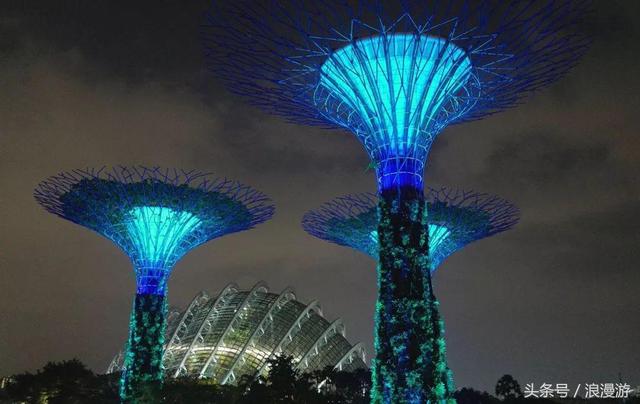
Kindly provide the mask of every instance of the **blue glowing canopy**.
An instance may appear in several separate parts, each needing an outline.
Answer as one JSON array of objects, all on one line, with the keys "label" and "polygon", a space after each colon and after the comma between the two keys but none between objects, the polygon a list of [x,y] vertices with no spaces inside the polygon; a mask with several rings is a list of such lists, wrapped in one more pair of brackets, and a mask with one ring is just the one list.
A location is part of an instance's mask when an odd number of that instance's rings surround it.
[{"label": "blue glowing canopy", "polygon": [[125,217],[126,233],[119,234],[119,238],[128,238],[127,244],[132,247],[128,252],[139,274],[137,281],[139,291],[150,291],[163,288],[160,283],[165,282],[174,263],[178,260],[188,251],[188,247],[196,242],[192,238],[198,236],[197,231],[198,227],[202,225],[202,221],[190,212],[180,211],[165,207],[153,206],[138,206],[131,209]]},{"label": "blue glowing canopy", "polygon": [[[445,188],[437,189],[429,188],[426,195],[428,216],[430,271],[434,272],[447,257],[472,242],[512,228],[518,221],[519,211],[513,204],[491,195],[451,190]],[[302,226],[311,235],[339,245],[346,246],[362,252],[378,260],[378,228],[377,195],[365,193],[336,198],[316,210],[310,211],[303,217]]]},{"label": "blue glowing canopy", "polygon": [[227,180],[220,180],[199,172],[140,167],[116,167],[110,170],[102,169],[75,170],[54,176],[40,183],[34,194],[37,201],[52,213],[95,231],[111,240],[123,250],[131,260],[136,274],[138,294],[166,294],[166,284],[174,264],[189,251],[202,243],[223,235],[248,229],[270,218],[274,208],[263,194],[239,183]]},{"label": "blue glowing canopy", "polygon": [[518,104],[522,96],[555,81],[576,63],[589,46],[589,39],[579,27],[589,9],[588,1],[570,0],[526,1],[483,0],[394,1],[378,0],[341,1],[305,0],[288,1],[215,0],[201,31],[208,67],[232,91],[258,107],[297,123],[349,130],[361,141],[376,169],[379,192],[397,186],[423,190],[423,173],[430,148],[437,135],[448,125],[480,118]]},{"label": "blue glowing canopy", "polygon": [[189,212],[174,210],[170,208],[154,206],[135,207],[129,211],[130,218],[126,223],[127,230],[132,242],[142,259],[151,267],[164,267],[168,257],[175,255],[177,248],[186,237],[202,224],[201,220]]},{"label": "blue glowing canopy", "polygon": [[[422,188],[422,176],[425,159],[432,142],[448,121],[463,113],[471,105],[465,102],[468,91],[463,87],[470,81],[472,74],[471,62],[463,50],[444,39],[426,35],[405,34],[375,36],[355,41],[333,53],[320,68],[319,88],[315,95],[316,106],[326,119],[354,132],[367,147],[378,168],[380,187],[385,189],[394,184],[411,185]],[[445,108],[454,104],[462,106],[453,114]]]}]

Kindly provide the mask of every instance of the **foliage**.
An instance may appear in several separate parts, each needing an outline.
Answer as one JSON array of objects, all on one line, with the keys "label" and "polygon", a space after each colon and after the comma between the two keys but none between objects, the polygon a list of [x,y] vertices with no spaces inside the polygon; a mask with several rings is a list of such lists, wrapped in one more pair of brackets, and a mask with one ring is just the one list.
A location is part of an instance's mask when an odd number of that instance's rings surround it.
[{"label": "foliage", "polygon": [[498,381],[496,385],[495,390],[496,396],[504,400],[509,400],[519,398],[523,396],[519,383],[510,375],[507,374],[501,377]]},{"label": "foliage", "polygon": [[279,356],[268,360],[268,367],[269,369],[267,377],[260,376],[255,380],[239,385],[247,390],[244,396],[240,398],[239,403],[243,404],[266,403],[308,403],[310,404],[326,402],[317,388],[314,388],[313,376],[307,373],[301,373],[294,369],[293,358],[288,356]]},{"label": "foliage", "polygon": [[66,361],[48,363],[34,374],[27,372],[10,377],[4,392],[9,402],[44,403],[56,404],[61,403],[81,403],[92,402],[96,404],[117,402],[118,398],[116,388],[116,381],[112,375],[96,375],[77,359]]},{"label": "foliage", "polygon": [[407,200],[382,197],[379,202],[380,223],[378,228],[380,251],[378,270],[378,297],[376,308],[375,340],[376,357],[372,363],[372,403],[401,403],[452,402],[452,377],[447,365],[443,326],[438,309],[438,304],[433,293],[429,268],[426,202],[420,199]]},{"label": "foliage", "polygon": [[143,295],[137,294],[135,298],[133,311],[132,311],[124,370],[121,381],[120,394],[123,400],[146,402],[152,401],[159,396],[163,377],[162,366],[162,358],[166,320],[166,296],[147,294]]},{"label": "foliage", "polygon": [[[330,368],[314,373],[300,373],[294,369],[291,357],[281,356],[269,360],[269,371],[267,375],[256,379],[244,378],[236,385],[216,385],[205,379],[187,377],[167,379],[156,397],[137,398],[136,402],[149,403],[273,404],[277,403],[300,404],[364,404],[369,402],[368,392],[370,376],[368,370],[359,370],[354,373],[335,371]],[[95,375],[77,360],[58,363],[49,363],[35,374],[26,373],[12,376],[5,391],[6,402],[0,394],[0,403],[26,402],[31,403],[85,403],[90,402],[96,404],[119,402],[117,391],[117,375]]]},{"label": "foliage", "polygon": [[496,404],[501,401],[486,392],[481,392],[472,388],[462,388],[454,393],[454,397],[456,400],[457,404]]},{"label": "foliage", "polygon": [[371,386],[371,376],[369,371],[365,369],[359,369],[352,372],[335,371],[331,368],[327,368],[322,371],[316,372],[313,374],[315,386],[322,386],[318,389],[321,391],[326,402],[334,404],[364,404],[370,402],[369,394]]},{"label": "foliage", "polygon": [[238,389],[233,386],[221,386],[210,383],[206,380],[190,377],[184,377],[180,378],[167,380],[163,386],[161,402],[173,404],[190,403],[233,403],[237,402],[240,395]]},{"label": "foliage", "polygon": [[[271,370],[266,377],[256,380],[244,378],[238,385],[216,385],[205,379],[185,377],[166,380],[162,388],[160,397],[149,402],[157,403],[180,404],[184,403],[217,404],[369,404],[370,377],[369,372],[364,369],[353,372],[340,372],[329,368],[309,374],[300,374],[292,369],[290,358],[279,357],[270,361]],[[85,367],[79,360],[48,363],[34,374],[24,373],[10,376],[4,390],[0,389],[0,403],[57,404],[114,404],[119,403],[117,391],[117,375],[96,375]],[[528,403],[551,404],[557,402],[549,399],[518,398],[501,400],[487,393],[470,388],[463,388],[453,393],[453,398],[460,404],[507,404]],[[629,398],[625,402],[629,404],[640,403],[639,398]],[[572,403],[607,402],[611,401],[578,400]]]}]

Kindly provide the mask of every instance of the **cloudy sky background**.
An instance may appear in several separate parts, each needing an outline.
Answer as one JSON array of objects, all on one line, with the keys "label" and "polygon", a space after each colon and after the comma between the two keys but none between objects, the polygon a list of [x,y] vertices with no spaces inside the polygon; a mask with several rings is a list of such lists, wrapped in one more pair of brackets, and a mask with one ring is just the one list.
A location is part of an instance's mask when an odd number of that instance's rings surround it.
[{"label": "cloudy sky background", "polygon": [[[232,281],[247,289],[262,279],[276,292],[291,284],[301,301],[320,300],[327,318],[343,317],[350,341],[363,341],[372,354],[373,307],[375,299],[374,262],[364,255],[310,237],[298,225],[304,212],[340,195],[375,190],[375,181],[360,143],[346,133],[293,125],[266,115],[228,94],[204,68],[196,32],[206,1],[78,2],[4,2],[0,9],[0,356],[0,376],[39,368],[47,361],[77,357],[101,373],[125,341],[135,281],[127,258],[112,243],[90,231],[45,212],[32,198],[33,188],[45,177],[68,169],[116,164],[137,164],[199,169],[239,180],[269,194],[277,204],[276,218],[252,231],[231,235],[197,248],[177,264],[170,283],[170,304],[184,307],[201,288],[215,293]],[[501,374],[511,373],[521,382],[580,383],[624,380],[640,386],[640,273],[640,137],[640,80],[638,76],[640,47],[639,2],[598,0],[590,26],[595,44],[581,64],[558,83],[528,99],[524,105],[481,121],[448,128],[432,148],[426,183],[494,193],[515,202],[522,209],[522,221],[514,230],[469,246],[445,261],[434,280],[446,325],[449,361],[458,385],[492,390]]]}]

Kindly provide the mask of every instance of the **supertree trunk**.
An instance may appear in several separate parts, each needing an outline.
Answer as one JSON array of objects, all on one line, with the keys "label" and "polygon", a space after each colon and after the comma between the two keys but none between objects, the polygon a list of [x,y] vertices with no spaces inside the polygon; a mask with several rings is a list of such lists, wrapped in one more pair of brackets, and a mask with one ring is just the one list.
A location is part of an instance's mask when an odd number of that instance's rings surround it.
[{"label": "supertree trunk", "polygon": [[164,339],[166,324],[166,294],[141,294],[137,293],[135,297],[130,323],[130,329],[124,368],[120,388],[120,396],[122,401],[128,403],[148,403],[157,402],[162,384],[162,359]]},{"label": "supertree trunk", "polygon": [[376,357],[372,369],[373,381],[371,403],[430,403],[455,402],[452,398],[452,383],[450,373],[446,363],[443,325],[439,315],[438,304],[433,293],[429,268],[427,210],[422,193],[414,189],[395,189],[382,193],[379,204],[379,235],[378,296],[376,307],[375,340]]}]

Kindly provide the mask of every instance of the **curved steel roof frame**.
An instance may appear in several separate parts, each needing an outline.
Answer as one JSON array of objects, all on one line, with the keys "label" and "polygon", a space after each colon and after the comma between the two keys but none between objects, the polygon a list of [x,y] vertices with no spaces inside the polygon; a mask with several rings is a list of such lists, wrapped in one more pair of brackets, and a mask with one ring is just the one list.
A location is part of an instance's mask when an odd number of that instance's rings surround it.
[{"label": "curved steel roof frame", "polygon": [[258,378],[262,373],[267,365],[269,359],[273,359],[278,354],[282,352],[287,340],[292,341],[294,335],[293,331],[297,328],[298,332],[302,328],[303,318],[310,318],[310,313],[314,310],[317,314],[322,315],[322,310],[318,301],[314,300],[308,304],[288,330],[268,357],[255,374],[254,379]]},{"label": "curved steel roof frame", "polygon": [[332,331],[339,332],[344,336],[345,334],[345,328],[342,319],[338,318],[332,323],[329,326],[316,340],[310,348],[303,356],[295,367],[296,370],[302,370],[308,367],[308,360],[311,356],[319,354],[318,348],[322,342],[327,343],[329,335]]},{"label": "curved steel roof frame", "polygon": [[362,343],[358,343],[346,353],[338,362],[334,367],[334,370],[342,371],[343,366],[348,360],[351,364],[353,360],[353,354],[358,352],[358,357],[366,364],[366,353]]},{"label": "curved steel roof frame", "polygon": [[[183,336],[185,335],[179,336],[179,332],[180,333],[187,330],[186,323],[187,318],[193,314],[196,307],[199,307],[209,301],[209,295],[205,291],[201,291],[191,302],[188,307],[183,314],[180,320],[170,338],[167,344],[163,354],[163,364],[167,359],[167,355],[170,355],[173,360],[174,353],[171,348],[176,342],[180,342]],[[229,288],[232,284],[227,285]]]},{"label": "curved steel roof frame", "polygon": [[255,346],[255,338],[264,334],[264,329],[268,323],[273,321],[273,317],[274,309],[281,310],[284,305],[290,301],[296,298],[293,288],[287,287],[281,293],[275,301],[270,305],[269,310],[264,314],[263,318],[252,334],[248,341],[237,355],[228,371],[222,379],[222,384],[226,384],[230,377],[232,382],[235,381],[235,373],[233,372],[235,367],[239,362],[241,358],[244,359],[244,354],[249,346]]},{"label": "curved steel roof frame", "polygon": [[209,311],[206,316],[205,321],[203,321],[198,330],[198,331],[191,342],[189,347],[186,351],[179,365],[178,365],[174,374],[174,377],[178,377],[183,369],[187,359],[194,348],[199,339],[202,339],[202,332],[208,323],[210,327],[209,321],[211,314],[217,311],[218,306],[224,299],[229,292],[236,291],[238,290],[236,284],[229,284],[219,295]]},{"label": "curved steel roof frame", "polygon": [[201,369],[198,377],[202,378],[210,364],[215,361],[215,355],[220,347],[224,342],[224,338],[233,327],[234,322],[236,322],[240,313],[241,313],[248,303],[252,296],[256,295],[261,289],[264,293],[268,293],[268,288],[264,282],[258,282],[251,290],[247,295],[242,303],[235,312],[233,317],[219,338],[209,356],[207,360]]}]

